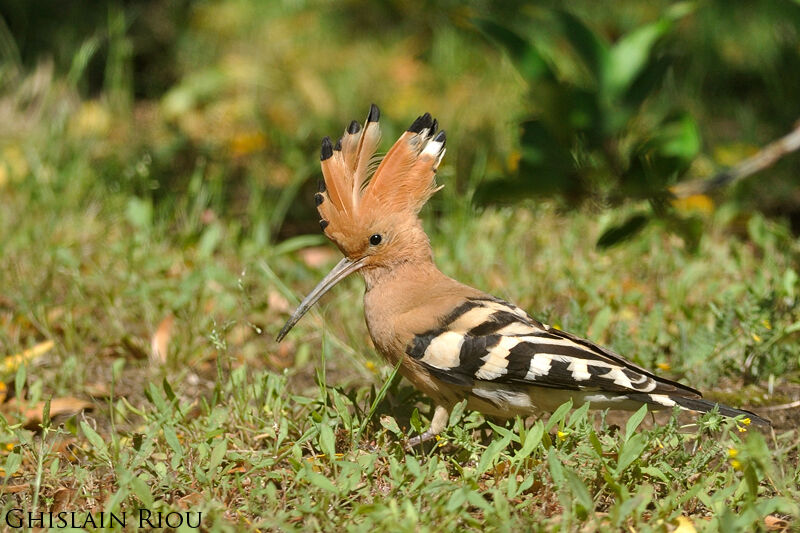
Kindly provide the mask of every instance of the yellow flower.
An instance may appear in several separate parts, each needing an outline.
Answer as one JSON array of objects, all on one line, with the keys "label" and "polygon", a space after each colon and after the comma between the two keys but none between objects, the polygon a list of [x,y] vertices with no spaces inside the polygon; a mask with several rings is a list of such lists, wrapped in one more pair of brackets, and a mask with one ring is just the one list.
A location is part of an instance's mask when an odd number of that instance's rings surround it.
[{"label": "yellow flower", "polygon": [[732,459],[730,463],[732,467],[735,470],[740,470],[742,469],[742,465],[741,462],[735,459]]},{"label": "yellow flower", "polygon": [[699,194],[681,198],[676,198],[671,201],[672,205],[678,210],[684,212],[698,212],[706,214],[711,214],[714,210],[714,202],[709,196]]},{"label": "yellow flower", "polygon": [[559,430],[557,433],[557,438],[561,441],[565,441],[567,436],[570,434],[566,432],[563,432]]},{"label": "yellow flower", "polygon": [[254,132],[244,132],[235,134],[230,141],[229,146],[231,152],[234,157],[244,156],[261,150],[266,147],[266,139],[261,132],[256,131]]},{"label": "yellow flower", "polygon": [[657,363],[657,367],[662,370],[667,371],[671,369],[671,365],[669,363],[663,362],[665,363]]},{"label": "yellow flower", "polygon": [[745,418],[740,421],[745,425],[750,425],[751,423],[751,419],[748,417]]},{"label": "yellow flower", "polygon": [[512,172],[516,172],[519,167],[519,163],[521,159],[521,152],[517,150],[510,152],[507,161],[507,165],[508,169]]},{"label": "yellow flower", "polygon": [[734,458],[738,455],[738,450],[734,448],[729,448],[728,450],[728,454],[729,458],[733,459]]},{"label": "yellow flower", "polygon": [[739,432],[743,432],[742,433],[747,431],[747,428],[743,426],[738,426],[737,424],[737,428]]},{"label": "yellow flower", "polygon": [[80,137],[98,137],[107,135],[114,125],[114,119],[107,107],[100,100],[91,100],[83,103],[77,113],[72,117],[69,125],[71,133]]},{"label": "yellow flower", "polygon": [[770,321],[768,319],[764,319],[762,322],[762,323],[767,330],[771,330],[772,328]]},{"label": "yellow flower", "polygon": [[751,333],[751,336],[756,343],[760,343],[762,340],[760,336],[755,333]]}]

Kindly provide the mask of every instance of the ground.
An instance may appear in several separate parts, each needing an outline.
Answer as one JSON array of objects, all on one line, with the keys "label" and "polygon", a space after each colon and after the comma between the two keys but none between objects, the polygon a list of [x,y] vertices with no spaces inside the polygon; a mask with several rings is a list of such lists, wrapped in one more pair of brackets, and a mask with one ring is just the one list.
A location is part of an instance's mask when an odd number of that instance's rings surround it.
[{"label": "ground", "polygon": [[[798,382],[796,245],[782,225],[754,215],[744,223],[745,239],[723,211],[711,214],[698,252],[656,227],[612,250],[598,251],[592,245],[609,218],[590,209],[566,213],[544,204],[440,216],[433,210],[425,213],[438,264],[447,274],[515,302],[543,320],[613,347],[638,363],[703,390],[708,397],[754,410],[774,419],[774,433],[714,416],[623,414],[564,410],[539,420],[487,421],[477,413],[454,412],[449,429],[430,447],[406,452],[403,442],[427,423],[430,404],[403,381],[386,382],[391,371],[370,345],[361,309],[362,282],[354,278],[339,286],[278,345],[273,339],[295,304],[338,259],[338,252],[317,237],[296,237],[276,246],[261,246],[210,214],[197,222],[142,217],[140,201],[121,196],[91,196],[88,205],[68,205],[23,187],[10,193],[9,207],[0,217],[0,344],[10,356],[40,346],[41,355],[25,354],[25,365],[7,359],[2,439],[5,446],[4,508],[90,511],[146,508],[155,512],[202,511],[204,527],[213,530],[250,528],[314,530],[331,528],[421,530],[458,527],[467,529],[670,530],[680,526],[724,531],[797,527],[798,467]],[[50,419],[41,412],[50,398]]]}]

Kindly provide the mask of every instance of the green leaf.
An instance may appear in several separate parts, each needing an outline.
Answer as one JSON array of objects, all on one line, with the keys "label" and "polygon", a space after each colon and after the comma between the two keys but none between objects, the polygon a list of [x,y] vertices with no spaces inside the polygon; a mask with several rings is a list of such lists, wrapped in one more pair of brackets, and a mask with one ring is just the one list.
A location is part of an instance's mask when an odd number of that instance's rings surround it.
[{"label": "green leaf", "polygon": [[174,402],[177,398],[171,386],[165,376],[162,382],[162,387],[164,391],[167,398],[170,402]]},{"label": "green leaf", "polygon": [[675,157],[685,161],[691,161],[699,153],[702,142],[700,133],[695,120],[690,114],[684,113],[674,120],[661,126],[657,140],[657,149],[660,154],[667,157]]},{"label": "green leaf", "polygon": [[639,512],[651,502],[653,495],[653,488],[649,485],[644,485],[637,488],[636,495],[621,502],[618,501],[616,505],[610,510],[610,515],[615,518],[615,526],[621,526],[631,514],[639,508]]},{"label": "green leaf", "polygon": [[286,239],[272,248],[271,252],[273,256],[281,255],[293,252],[304,248],[323,245],[327,239],[322,235],[318,235],[308,234],[306,235],[300,235]]},{"label": "green leaf", "polygon": [[656,42],[671,29],[672,25],[670,20],[661,20],[654,23],[640,27],[628,33],[613,45],[609,54],[607,85],[611,94],[615,95],[627,90],[636,77],[647,67],[650,60],[652,49]]},{"label": "green leaf", "polygon": [[794,299],[796,291],[795,287],[798,285],[798,275],[796,271],[791,268],[787,268],[787,269],[784,273],[782,280],[782,288],[784,293],[790,300]]},{"label": "green leaf", "polygon": [[559,10],[556,15],[563,28],[564,36],[572,46],[595,79],[599,86],[605,85],[609,58],[609,49],[606,43],[577,17],[568,12]]},{"label": "green leaf", "polygon": [[143,503],[145,507],[152,507],[153,501],[153,496],[146,482],[138,476],[132,475],[130,482],[131,487],[133,492],[139,500]]},{"label": "green leaf", "polygon": [[126,218],[131,225],[140,230],[149,230],[152,224],[153,216],[153,209],[152,202],[148,199],[142,199],[135,197],[131,197],[128,202],[125,213]]},{"label": "green leaf", "polygon": [[658,468],[651,466],[645,466],[641,468],[642,472],[652,477],[656,478],[665,483],[669,483],[669,479],[663,471]]},{"label": "green leaf", "polygon": [[22,459],[21,454],[12,451],[7,456],[4,468],[4,472],[7,479],[12,477],[19,469],[21,465]]},{"label": "green leaf", "polygon": [[323,422],[319,427],[319,438],[318,440],[321,451],[331,460],[335,460],[335,437],[331,428],[328,424]]},{"label": "green leaf", "polygon": [[207,227],[200,238],[197,247],[199,256],[203,258],[207,258],[211,256],[216,249],[223,237],[223,228],[221,224],[216,222]]},{"label": "green leaf", "polygon": [[99,434],[84,421],[80,421],[80,426],[87,439],[100,456],[104,458],[108,458],[108,452],[106,443]]},{"label": "green leaf", "polygon": [[525,437],[524,444],[514,457],[515,461],[528,457],[541,442],[544,431],[544,426],[541,420],[537,420],[535,424],[529,429]]},{"label": "green leaf", "polygon": [[323,490],[330,493],[335,494],[339,491],[334,484],[326,477],[310,469],[306,471],[306,476],[311,483]]},{"label": "green leaf", "polygon": [[587,331],[587,338],[599,338],[608,328],[612,318],[613,314],[611,307],[605,305],[600,311],[596,313]]},{"label": "green leaf", "polygon": [[492,42],[506,51],[517,69],[524,78],[529,81],[543,78],[554,79],[554,75],[545,61],[531,43],[509,28],[488,19],[474,19],[473,21],[478,29]]},{"label": "green leaf", "polygon": [[628,86],[621,98],[621,104],[630,109],[637,110],[648,96],[661,84],[667,72],[673,63],[673,58],[668,56],[665,56],[652,59],[646,63],[638,75]]},{"label": "green leaf", "polygon": [[647,404],[643,404],[634,414],[630,416],[626,424],[625,439],[626,441],[630,439],[646,415],[648,411]]},{"label": "green leaf", "polygon": [[41,427],[44,429],[50,428],[51,423],[50,411],[51,407],[51,398],[48,398],[45,402],[43,407],[42,414],[42,420]]},{"label": "green leaf", "polygon": [[418,409],[415,407],[410,418],[410,425],[412,429],[416,432],[420,434],[423,432],[423,428]]},{"label": "green leaf", "polygon": [[612,227],[605,230],[596,243],[597,248],[608,248],[633,237],[644,228],[649,221],[649,217],[644,214],[640,213],[631,216],[623,223]]},{"label": "green leaf", "polygon": [[23,392],[27,379],[27,364],[20,364],[16,371],[15,378],[15,398],[24,398]]},{"label": "green leaf", "polygon": [[584,511],[588,514],[594,509],[594,502],[586,486],[576,474],[570,468],[564,468],[563,471],[568,485],[573,495],[576,499],[578,504],[582,507]]},{"label": "green leaf", "polygon": [[399,437],[402,433],[399,426],[394,418],[388,415],[384,415],[380,417],[380,425],[390,432]]},{"label": "green leaf", "polygon": [[494,462],[503,450],[508,446],[511,441],[511,435],[506,435],[501,439],[493,441],[486,449],[481,456],[481,458],[477,470],[478,474],[484,473]]},{"label": "green leaf", "polygon": [[637,433],[623,443],[620,450],[618,460],[617,467],[615,471],[616,475],[618,476],[640,456],[647,445],[648,441],[647,436],[642,433]]},{"label": "green leaf", "polygon": [[178,457],[183,457],[183,450],[174,428],[170,426],[163,426],[162,431],[163,429],[164,436],[167,443],[173,451]]},{"label": "green leaf", "polygon": [[452,493],[445,507],[445,509],[448,513],[452,513],[460,509],[467,500],[467,493],[469,489],[465,487],[455,491]]},{"label": "green leaf", "polygon": [[551,449],[551,451],[548,455],[547,461],[549,470],[554,483],[558,486],[564,485],[565,479],[564,468],[555,449]]},{"label": "green leaf", "polygon": [[221,464],[226,454],[227,450],[227,439],[223,438],[213,449],[210,456],[207,471],[210,475],[211,474],[215,473]]},{"label": "green leaf", "polygon": [[548,431],[557,424],[561,422],[565,417],[567,412],[571,409],[573,404],[571,399],[559,406],[553,413],[548,420],[544,428],[545,431]]},{"label": "green leaf", "polygon": [[[371,404],[370,409],[362,421],[355,438],[355,441],[358,442],[367,424],[371,419],[378,407],[378,406],[385,396],[389,388],[395,379],[399,370],[402,361],[398,361],[390,375],[389,375]],[[421,430],[421,424],[419,420],[419,414],[415,407],[414,415],[412,414],[411,424],[419,433]],[[414,418],[416,415],[416,426]]]},{"label": "green leaf", "polygon": [[487,424],[491,427],[494,432],[503,437],[508,437],[512,441],[517,443],[521,442],[520,441],[518,434],[514,431],[501,426],[499,426],[487,420]]},{"label": "green leaf", "polygon": [[589,435],[589,441],[598,458],[603,458],[604,451],[602,445],[602,444],[597,436],[596,431],[592,430]]}]

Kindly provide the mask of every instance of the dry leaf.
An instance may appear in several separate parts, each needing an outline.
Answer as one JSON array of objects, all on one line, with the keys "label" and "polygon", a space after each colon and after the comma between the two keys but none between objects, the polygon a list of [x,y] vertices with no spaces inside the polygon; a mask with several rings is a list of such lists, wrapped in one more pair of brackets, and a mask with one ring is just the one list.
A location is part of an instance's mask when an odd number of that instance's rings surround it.
[{"label": "dry leaf", "polygon": [[295,363],[296,347],[294,343],[290,340],[287,342],[285,341],[278,345],[277,351],[268,355],[268,361],[271,366],[278,369],[283,369],[290,368]]},{"label": "dry leaf", "polygon": [[[77,398],[71,397],[66,397],[62,398],[55,398],[50,401],[50,419],[60,416],[71,416],[79,413],[85,410],[90,410],[94,408],[93,404]],[[28,429],[33,429],[39,426],[42,422],[42,413],[45,403],[42,401],[29,408],[22,411],[23,425]],[[19,403],[16,398],[12,398],[8,403],[4,404],[4,410],[20,412]]]},{"label": "dry leaf", "polygon": [[65,308],[61,306],[58,306],[51,308],[47,311],[46,315],[48,323],[52,324],[59,321],[65,313]]},{"label": "dry leaf", "polygon": [[172,335],[174,320],[174,316],[169,313],[161,322],[151,340],[151,349],[150,358],[151,362],[160,365],[165,364],[167,360],[169,343]]},{"label": "dry leaf", "polygon": [[196,492],[192,492],[178,499],[177,502],[178,506],[183,509],[192,509],[198,506],[202,503],[204,499],[201,493]]},{"label": "dry leaf", "polygon": [[56,490],[53,496],[53,503],[50,511],[54,514],[56,514],[67,509],[72,497],[73,492],[70,488],[63,487]]},{"label": "dry leaf", "polygon": [[50,340],[40,343],[20,353],[5,357],[0,365],[0,372],[3,372],[8,375],[15,373],[19,366],[24,363],[32,361],[48,352],[54,346],[54,342]]},{"label": "dry leaf", "polygon": [[28,483],[24,483],[20,484],[14,484],[0,485],[0,493],[10,494],[15,493],[21,492],[28,489],[31,485]]},{"label": "dry leaf", "polygon": [[84,388],[85,393],[94,398],[98,398],[105,399],[110,397],[110,391],[108,385],[105,383],[99,382],[92,384],[87,384]]},{"label": "dry leaf", "polygon": [[772,531],[788,532],[790,529],[790,525],[789,521],[780,518],[772,515],[767,515],[764,520],[767,530]]},{"label": "dry leaf", "polygon": [[282,295],[278,292],[274,290],[270,289],[268,292],[267,300],[267,304],[270,310],[273,310],[279,313],[284,313],[289,312],[291,308],[288,300]]}]

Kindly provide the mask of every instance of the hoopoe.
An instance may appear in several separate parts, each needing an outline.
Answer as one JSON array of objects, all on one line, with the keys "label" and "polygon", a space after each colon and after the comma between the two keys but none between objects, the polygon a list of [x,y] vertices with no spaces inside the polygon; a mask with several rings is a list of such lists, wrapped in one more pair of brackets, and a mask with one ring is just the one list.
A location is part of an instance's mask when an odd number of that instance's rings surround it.
[{"label": "hoopoe", "polygon": [[432,250],[417,213],[436,190],[435,173],[445,153],[446,132],[437,130],[437,121],[427,113],[417,118],[381,160],[374,157],[380,138],[379,109],[373,104],[363,127],[354,120],[334,145],[329,137],[323,138],[320,159],[324,179],[315,198],[322,230],[345,256],[300,304],[279,333],[278,342],[327,291],[351,273],[359,271],[365,280],[364,310],[368,329],[377,350],[422,392],[434,400],[435,408],[429,429],[407,442],[410,447],[438,435],[446,426],[452,406],[466,398],[467,407],[501,419],[553,410],[571,398],[575,407],[589,401],[592,408],[638,409],[643,403],[656,410],[675,407],[706,413],[714,408],[727,417],[745,415],[755,423],[770,424],[754,413],[703,400],[699,390],[659,377],[606,348],[533,319],[521,308],[447,277],[434,264]]}]

